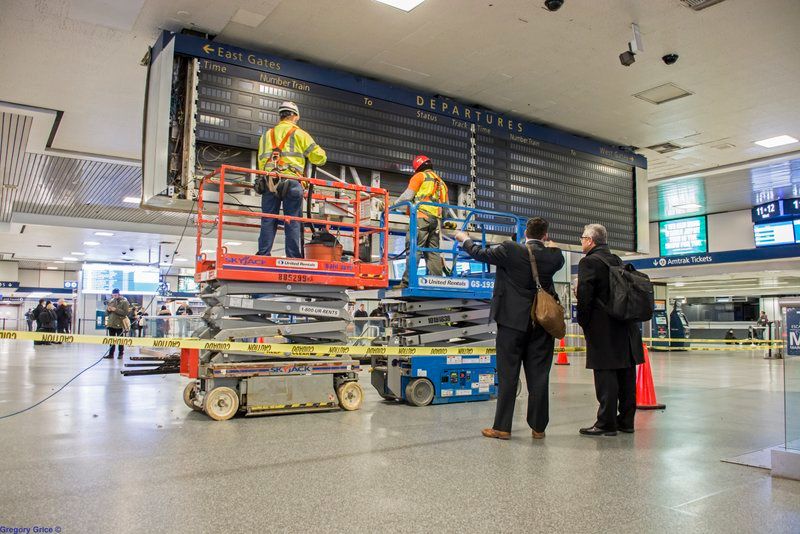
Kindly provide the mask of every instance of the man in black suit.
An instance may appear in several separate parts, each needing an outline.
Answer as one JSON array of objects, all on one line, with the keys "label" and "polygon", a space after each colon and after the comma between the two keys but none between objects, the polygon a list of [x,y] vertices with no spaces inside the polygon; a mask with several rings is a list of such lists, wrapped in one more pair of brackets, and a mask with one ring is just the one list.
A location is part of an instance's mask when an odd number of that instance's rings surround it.
[{"label": "man in black suit", "polygon": [[593,370],[597,400],[600,404],[595,424],[590,427],[580,429],[580,434],[592,436],[614,436],[619,431],[630,433],[634,432],[634,419],[636,408],[636,365],[644,362],[641,332],[637,323],[615,320],[604,310],[610,296],[609,277],[609,265],[618,266],[623,264],[622,259],[611,253],[607,243],[607,231],[601,224],[588,224],[581,237],[582,250],[587,255],[579,261],[577,295],[577,319],[584,332],[586,343],[586,367]]},{"label": "man in black suit", "polygon": [[[530,314],[536,289],[531,270],[531,265],[527,247],[510,240],[492,248],[482,247],[474,242],[463,232],[458,232],[455,238],[462,243],[463,250],[476,260],[496,266],[497,270],[491,308],[491,317],[497,324],[496,348],[497,352],[498,395],[494,425],[482,431],[483,436],[500,439],[510,439],[511,430],[521,364],[524,368],[529,394],[527,420],[535,439],[543,439],[549,419],[549,374],[553,359],[554,339],[539,325],[533,325]],[[552,276],[564,266],[564,255],[547,237],[548,221],[538,217],[528,220],[525,232],[528,244],[533,248],[542,287],[556,297]]]}]

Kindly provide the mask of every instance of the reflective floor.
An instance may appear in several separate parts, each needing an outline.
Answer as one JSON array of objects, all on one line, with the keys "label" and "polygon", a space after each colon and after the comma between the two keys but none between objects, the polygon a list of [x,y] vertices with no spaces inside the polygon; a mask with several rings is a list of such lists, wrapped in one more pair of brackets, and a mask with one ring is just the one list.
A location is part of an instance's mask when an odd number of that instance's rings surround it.
[{"label": "reflective floor", "polygon": [[[583,368],[583,358],[573,356],[570,367],[554,367],[551,376],[551,421],[545,441],[531,440],[519,400],[512,440],[504,442],[482,438],[479,430],[491,423],[495,402],[413,408],[381,401],[364,373],[361,381],[368,395],[361,411],[251,418],[218,423],[185,408],[180,395],[186,380],[176,375],[122,378],[119,361],[102,361],[53,398],[29,412],[0,421],[0,527],[59,526],[62,532],[214,531],[377,532],[494,531],[511,532],[800,532],[800,482],[772,479],[766,471],[719,461],[783,441],[781,363],[746,353],[654,353],[653,365],[659,400],[668,406],[665,412],[638,412],[636,434],[601,438],[579,437],[577,428],[592,423],[596,407],[590,372]],[[0,342],[0,416],[25,407],[44,397],[101,355],[100,346],[55,346],[34,348],[28,343],[5,341]]]}]

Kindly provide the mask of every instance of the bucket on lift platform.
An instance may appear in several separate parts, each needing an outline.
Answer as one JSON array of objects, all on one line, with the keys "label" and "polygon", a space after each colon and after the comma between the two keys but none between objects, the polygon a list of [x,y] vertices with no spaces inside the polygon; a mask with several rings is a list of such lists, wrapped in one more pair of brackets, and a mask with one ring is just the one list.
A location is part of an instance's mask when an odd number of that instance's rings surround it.
[{"label": "bucket on lift platform", "polygon": [[312,239],[304,246],[305,252],[305,259],[325,261],[341,261],[343,252],[343,247],[336,238],[330,233],[326,231],[313,232]]}]

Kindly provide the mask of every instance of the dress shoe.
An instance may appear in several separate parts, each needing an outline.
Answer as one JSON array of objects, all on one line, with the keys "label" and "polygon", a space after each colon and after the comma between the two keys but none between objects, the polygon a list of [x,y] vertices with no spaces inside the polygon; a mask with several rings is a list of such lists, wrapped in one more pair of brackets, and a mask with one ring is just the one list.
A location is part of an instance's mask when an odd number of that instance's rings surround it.
[{"label": "dress shoe", "polygon": [[123,355],[121,354],[119,354],[117,358],[118,359],[123,359]]},{"label": "dress shoe", "polygon": [[103,356],[103,359],[113,359],[113,356],[111,355],[107,355]]},{"label": "dress shoe", "polygon": [[593,427],[581,428],[578,432],[583,435],[594,436],[616,436],[618,431],[611,431],[599,428],[595,426],[591,426]]},{"label": "dress shoe", "polygon": [[484,437],[493,438],[504,440],[510,439],[511,433],[507,432],[499,431],[492,428],[487,428],[482,430],[482,434]]},{"label": "dress shoe", "polygon": [[545,433],[544,431],[540,432],[536,432],[538,431],[532,429],[532,435],[533,439],[544,439],[545,437]]},{"label": "dress shoe", "polygon": [[627,433],[631,434],[635,432],[634,428],[628,428],[618,427],[618,429],[620,432]]}]

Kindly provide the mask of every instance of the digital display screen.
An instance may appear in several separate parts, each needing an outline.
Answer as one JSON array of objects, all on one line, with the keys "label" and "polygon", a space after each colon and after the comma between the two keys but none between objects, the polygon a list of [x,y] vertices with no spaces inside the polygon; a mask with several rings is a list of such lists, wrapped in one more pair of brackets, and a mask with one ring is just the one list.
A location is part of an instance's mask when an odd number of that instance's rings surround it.
[{"label": "digital display screen", "polygon": [[707,222],[705,216],[693,217],[659,222],[660,246],[660,256],[672,256],[702,253],[707,253]]},{"label": "digital display screen", "polygon": [[195,281],[193,277],[183,276],[178,276],[178,292],[187,293],[197,293],[199,290],[199,284]]},{"label": "digital display screen", "polygon": [[754,225],[755,246],[759,247],[779,245],[792,244],[796,242],[795,229],[797,221],[781,221]]},{"label": "digital display screen", "polygon": [[785,215],[790,216],[796,217],[800,217],[800,199],[795,198],[793,199],[788,199],[783,201],[783,211]]},{"label": "digital display screen", "polygon": [[89,294],[110,294],[114,288],[119,289],[122,294],[154,295],[158,292],[159,284],[159,269],[155,267],[126,265],[92,264],[84,264],[82,271],[82,292]]},{"label": "digital display screen", "polygon": [[775,201],[760,205],[752,208],[752,218],[753,222],[758,223],[778,218],[783,216],[783,200],[777,200]]}]

